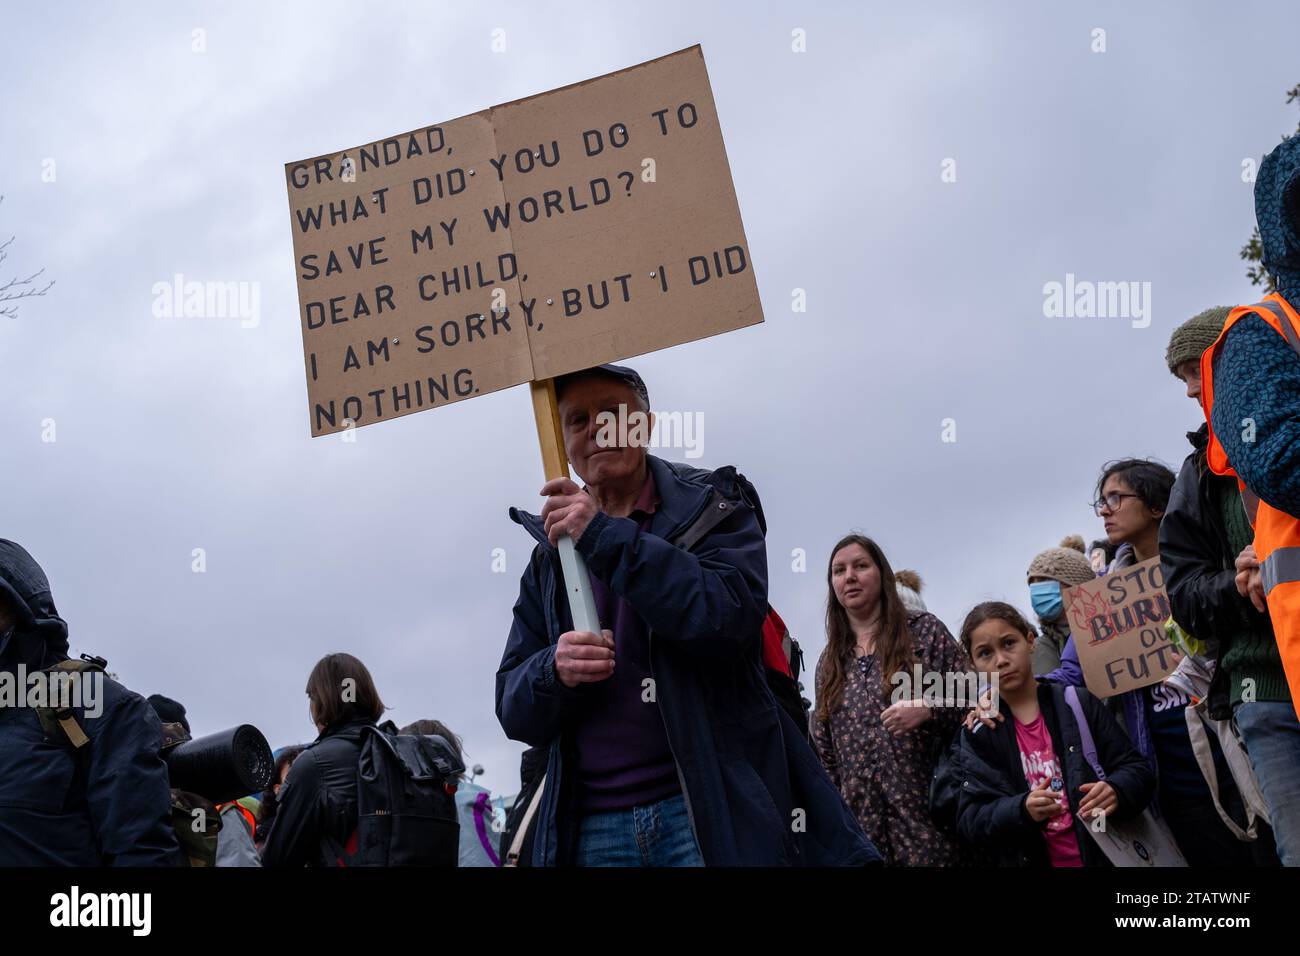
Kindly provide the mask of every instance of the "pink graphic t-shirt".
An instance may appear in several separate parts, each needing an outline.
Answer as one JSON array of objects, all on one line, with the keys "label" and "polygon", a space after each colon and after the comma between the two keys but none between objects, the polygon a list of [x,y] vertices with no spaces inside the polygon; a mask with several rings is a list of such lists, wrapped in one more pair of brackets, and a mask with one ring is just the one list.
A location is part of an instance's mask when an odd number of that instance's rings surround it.
[{"label": "pink graphic t-shirt", "polygon": [[1052,867],[1082,867],[1083,864],[1068,802],[1062,770],[1054,752],[1050,735],[1041,713],[1029,725],[1013,718],[1017,743],[1021,757],[1023,771],[1031,789],[1037,788],[1045,777],[1052,788],[1057,790],[1064,812],[1046,822],[1044,834]]}]

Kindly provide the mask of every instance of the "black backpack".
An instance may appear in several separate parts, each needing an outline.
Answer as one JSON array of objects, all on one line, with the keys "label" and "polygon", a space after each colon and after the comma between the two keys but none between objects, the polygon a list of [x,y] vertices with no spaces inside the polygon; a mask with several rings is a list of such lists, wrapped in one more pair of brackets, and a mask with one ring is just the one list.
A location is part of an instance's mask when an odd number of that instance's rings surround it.
[{"label": "black backpack", "polygon": [[357,774],[357,827],[338,856],[338,865],[353,867],[433,866],[454,867],[458,864],[459,830],[455,801],[456,783],[465,767],[444,738],[433,735],[400,735],[389,721],[381,726],[364,728]]}]

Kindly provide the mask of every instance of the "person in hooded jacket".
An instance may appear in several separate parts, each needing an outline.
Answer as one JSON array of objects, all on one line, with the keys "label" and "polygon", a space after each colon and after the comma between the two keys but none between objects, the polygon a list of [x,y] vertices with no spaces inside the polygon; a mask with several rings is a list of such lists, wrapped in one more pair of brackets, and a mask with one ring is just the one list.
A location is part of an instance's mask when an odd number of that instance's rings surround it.
[{"label": "person in hooded jacket", "polygon": [[[1275,705],[1290,706],[1290,693],[1270,621],[1236,587],[1236,558],[1251,545],[1253,534],[1235,477],[1215,475],[1207,463],[1208,425],[1204,423],[1187,437],[1193,449],[1181,467],[1160,526],[1159,549],[1166,590],[1174,619],[1198,641],[1204,643],[1216,663],[1206,698],[1208,714],[1213,720],[1244,719],[1248,727],[1256,713],[1273,714]],[[1185,384],[1187,397],[1200,402],[1201,355],[1217,340],[1231,309],[1218,307],[1203,311],[1178,327],[1171,336],[1166,355],[1167,367]],[[1261,770],[1268,778],[1269,788],[1260,787],[1275,827],[1285,835],[1278,845],[1289,855],[1282,862],[1300,866],[1300,807],[1292,797],[1300,776],[1288,783],[1284,772],[1280,790],[1275,778],[1278,766],[1251,754],[1248,739],[1244,742],[1258,780]],[[1290,759],[1300,766],[1300,731]],[[1261,758],[1267,757],[1269,740],[1261,747],[1257,735],[1252,735]],[[1266,838],[1256,842],[1256,851],[1265,850]],[[1261,862],[1276,863],[1265,854]]]},{"label": "person in hooded jacket", "polygon": [[357,775],[365,728],[376,726],[385,709],[368,669],[358,658],[346,653],[330,653],[317,662],[309,676],[306,689],[310,717],[320,734],[294,761],[278,793],[276,816],[262,852],[263,867],[335,866],[345,864],[349,841],[358,827]]},{"label": "person in hooded jacket", "polygon": [[[1210,464],[1219,475],[1234,473],[1260,502],[1250,544],[1235,561],[1237,589],[1262,613],[1267,608],[1277,651],[1289,683],[1289,699],[1275,700],[1276,692],[1236,704],[1235,719],[1273,820],[1279,854],[1286,865],[1300,865],[1300,814],[1296,811],[1300,777],[1300,617],[1296,616],[1300,553],[1296,546],[1300,509],[1300,360],[1292,343],[1262,316],[1265,312],[1290,310],[1293,330],[1295,309],[1300,308],[1300,137],[1289,137],[1264,157],[1256,178],[1254,196],[1264,267],[1272,277],[1277,292],[1265,298],[1265,307],[1239,315],[1233,309],[1221,337],[1201,354],[1198,394],[1210,429]],[[1216,452],[1222,452],[1230,469],[1224,470]]]},{"label": "person in hooded jacket", "polygon": [[[652,457],[638,438],[652,421],[646,386],[634,369],[604,364],[556,380],[560,429],[569,460],[586,489],[567,478],[552,479],[540,491],[548,499],[539,517],[512,508],[510,514],[537,542],[522,581],[496,683],[496,714],[508,737],[547,751],[547,768],[532,826],[532,866],[861,865],[879,859],[792,719],[777,705],[762,668],[761,631],[768,604],[764,531],[757,493],[732,466],[708,471]],[[568,536],[587,564],[601,631],[575,631],[561,572],[557,541]]]},{"label": "person in hooded jacket", "polygon": [[[71,716],[87,740],[79,747],[46,734],[37,711],[22,699],[0,707],[0,866],[180,866],[183,862],[172,824],[167,768],[160,755],[162,725],[145,699],[101,672],[80,675],[100,685],[99,700],[73,707]],[[46,573],[27,551],[14,542],[0,539],[0,681],[15,682],[22,671],[30,674],[68,660],[68,627],[56,610]]]}]

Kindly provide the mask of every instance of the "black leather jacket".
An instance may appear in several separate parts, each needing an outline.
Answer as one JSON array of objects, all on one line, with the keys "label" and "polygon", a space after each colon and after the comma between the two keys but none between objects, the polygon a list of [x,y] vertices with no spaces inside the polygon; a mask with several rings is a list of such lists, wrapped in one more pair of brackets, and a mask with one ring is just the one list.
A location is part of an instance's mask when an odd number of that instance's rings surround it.
[{"label": "black leather jacket", "polygon": [[357,826],[357,772],[364,728],[376,725],[373,720],[357,719],[327,728],[294,762],[278,796],[278,811],[264,849],[262,863],[264,867],[287,866],[338,866],[342,850]]}]

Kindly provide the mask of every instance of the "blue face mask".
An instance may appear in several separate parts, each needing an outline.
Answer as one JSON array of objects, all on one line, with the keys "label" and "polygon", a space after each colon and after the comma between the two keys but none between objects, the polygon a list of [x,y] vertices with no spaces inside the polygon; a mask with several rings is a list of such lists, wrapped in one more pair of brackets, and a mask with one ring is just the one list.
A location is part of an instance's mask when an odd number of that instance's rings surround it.
[{"label": "blue face mask", "polygon": [[1052,621],[1058,618],[1063,610],[1063,603],[1060,583],[1056,581],[1042,581],[1029,584],[1031,604],[1035,613],[1041,621]]}]

